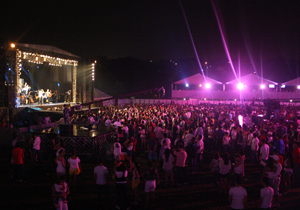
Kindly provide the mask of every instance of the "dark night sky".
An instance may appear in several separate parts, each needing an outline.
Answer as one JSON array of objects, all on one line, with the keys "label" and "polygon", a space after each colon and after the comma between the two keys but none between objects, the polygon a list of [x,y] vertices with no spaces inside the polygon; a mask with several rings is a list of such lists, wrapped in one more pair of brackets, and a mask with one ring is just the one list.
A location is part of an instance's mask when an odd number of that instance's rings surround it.
[{"label": "dark night sky", "polygon": [[[224,49],[218,25],[211,1],[207,0],[182,0],[182,8],[178,0],[145,0],[141,1],[127,0],[74,1],[70,0],[62,1],[20,1],[11,0],[1,4],[1,29],[0,40],[5,41],[49,45],[53,45],[77,55],[84,57],[106,56],[111,58],[126,57],[133,57],[144,60],[164,60],[196,59],[192,44],[182,10],[184,10],[201,62],[218,60],[228,62]],[[253,66],[251,62],[251,55],[257,68],[261,57],[266,60],[281,58],[286,63],[287,71],[293,76],[297,75],[300,44],[300,1],[296,0],[283,1],[243,0],[224,0],[215,2],[216,8],[223,28],[233,61],[236,65],[239,51],[242,65]]]}]

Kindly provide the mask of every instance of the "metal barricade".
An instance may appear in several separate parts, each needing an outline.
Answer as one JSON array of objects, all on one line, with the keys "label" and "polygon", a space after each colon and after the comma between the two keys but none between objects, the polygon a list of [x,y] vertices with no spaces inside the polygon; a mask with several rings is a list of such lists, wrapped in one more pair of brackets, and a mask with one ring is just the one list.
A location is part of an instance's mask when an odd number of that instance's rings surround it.
[{"label": "metal barricade", "polygon": [[[76,150],[76,154],[79,155],[90,157],[94,155],[99,156],[103,156],[103,143],[107,141],[109,143],[113,142],[114,140],[114,133],[112,132],[93,137],[65,137],[61,136],[55,140],[57,144],[62,139],[65,145],[65,150],[66,154],[71,154],[73,150]],[[47,134],[39,134],[41,141],[40,148],[41,146],[41,151],[44,152],[47,150],[47,144],[48,144],[50,140]]]}]

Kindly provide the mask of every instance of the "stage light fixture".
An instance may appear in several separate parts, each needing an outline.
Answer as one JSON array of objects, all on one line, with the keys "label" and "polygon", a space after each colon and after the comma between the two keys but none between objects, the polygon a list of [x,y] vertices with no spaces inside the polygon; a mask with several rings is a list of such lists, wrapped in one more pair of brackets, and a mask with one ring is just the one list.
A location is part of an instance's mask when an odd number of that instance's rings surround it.
[{"label": "stage light fixture", "polygon": [[275,88],[275,85],[273,84],[269,84],[269,88]]},{"label": "stage light fixture", "polygon": [[187,87],[189,87],[189,84],[184,85]]},{"label": "stage light fixture", "polygon": [[242,83],[238,83],[237,86],[238,89],[240,90],[244,88],[244,85]]},{"label": "stage light fixture", "polygon": [[209,89],[211,87],[210,83],[206,83],[205,86],[206,89]]},{"label": "stage light fixture", "polygon": [[15,44],[13,43],[12,42],[10,46],[12,47],[10,48],[15,48]]},{"label": "stage light fixture", "polygon": [[265,89],[265,85],[263,84],[261,85],[260,86],[261,89]]},{"label": "stage light fixture", "polygon": [[202,87],[202,84],[199,84],[199,87]]},{"label": "stage light fixture", "polygon": [[297,89],[300,89],[300,85],[299,86],[298,84]]}]

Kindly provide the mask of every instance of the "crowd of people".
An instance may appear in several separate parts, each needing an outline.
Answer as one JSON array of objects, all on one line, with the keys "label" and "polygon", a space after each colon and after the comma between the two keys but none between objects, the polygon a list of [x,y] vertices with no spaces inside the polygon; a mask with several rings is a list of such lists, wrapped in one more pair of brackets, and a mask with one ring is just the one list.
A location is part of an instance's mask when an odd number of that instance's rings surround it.
[{"label": "crowd of people", "polygon": [[[216,105],[208,104],[191,105],[161,104],[150,105],[140,104],[133,104],[122,107],[102,107],[97,112],[79,113],[73,112],[68,120],[73,123],[82,123],[93,126],[106,126],[115,128],[115,141],[108,152],[113,157],[114,163],[113,168],[105,167],[104,157],[98,160],[98,165],[94,168],[99,204],[102,208],[110,206],[100,197],[109,196],[107,178],[107,174],[112,171],[117,196],[116,209],[129,209],[131,205],[137,205],[140,201],[140,183],[144,181],[145,207],[155,204],[155,189],[161,180],[159,175],[163,174],[165,187],[189,185],[189,176],[205,170],[203,160],[213,157],[210,161],[209,168],[213,176],[211,181],[219,191],[220,194],[228,194],[229,203],[232,209],[243,209],[247,202],[247,189],[242,186],[245,179],[245,169],[250,165],[260,167],[260,174],[257,178],[257,182],[261,184],[259,208],[264,209],[280,206],[280,196],[286,195],[293,187],[299,187],[300,181],[300,167],[299,130],[300,124],[299,107],[290,106],[280,107],[279,113],[266,106],[221,104]],[[67,204],[66,196],[71,192],[65,180],[66,173],[71,177],[68,185],[72,186],[71,191],[76,189],[77,176],[81,173],[80,159],[76,155],[76,151],[65,161],[64,141],[51,148],[56,150],[56,157],[51,159],[56,162],[57,181],[52,189],[57,209],[66,209]],[[12,153],[13,173],[13,179],[24,166],[13,166],[24,164],[20,161],[22,154],[17,143]],[[33,164],[37,156],[42,161],[37,145],[39,141],[37,135],[33,140]],[[134,202],[130,204],[127,194],[127,187],[129,181],[135,194]],[[67,165],[69,169],[67,173]]]}]

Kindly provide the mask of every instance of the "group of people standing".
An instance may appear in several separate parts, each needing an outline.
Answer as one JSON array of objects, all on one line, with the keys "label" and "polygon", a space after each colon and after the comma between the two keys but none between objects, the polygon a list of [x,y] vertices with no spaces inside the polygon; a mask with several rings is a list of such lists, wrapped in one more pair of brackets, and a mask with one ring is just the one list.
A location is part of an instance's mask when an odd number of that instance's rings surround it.
[{"label": "group of people standing", "polygon": [[[115,128],[116,141],[113,143],[111,152],[114,156],[115,166],[112,173],[115,181],[115,187],[117,194],[117,208],[130,208],[127,196],[127,184],[129,177],[132,177],[132,188],[135,193],[135,203],[139,203],[139,192],[138,187],[141,181],[145,181],[144,190],[146,194],[145,198],[146,206],[154,202],[149,202],[150,198],[154,199],[156,186],[160,183],[159,175],[163,172],[166,186],[175,185],[181,186],[189,184],[189,174],[196,174],[204,169],[203,159],[212,159],[210,166],[214,179],[212,180],[220,193],[228,194],[230,204],[232,209],[243,209],[248,195],[247,190],[241,186],[245,178],[245,169],[251,164],[260,169],[261,173],[257,180],[263,187],[260,193],[261,199],[260,208],[265,209],[280,205],[280,195],[288,193],[292,187],[299,187],[300,173],[300,159],[299,138],[297,116],[297,109],[290,107],[282,107],[280,114],[282,120],[274,121],[258,119],[258,115],[266,113],[265,107],[251,106],[255,113],[247,107],[228,105],[213,105],[201,104],[197,106],[187,105],[164,104],[148,105],[135,104],[122,107],[101,108],[95,113],[90,113],[87,117],[87,121]],[[59,179],[53,189],[53,196],[58,197],[57,205],[67,205],[64,198],[70,191],[64,181],[66,173],[66,167],[69,163],[69,173],[74,184],[81,171],[80,159],[74,154],[65,162],[63,146],[57,152],[55,161],[57,165],[57,175]],[[100,206],[104,207],[102,195],[109,196],[106,178],[109,169],[104,166],[105,161],[101,158],[94,170]],[[238,116],[244,116],[244,122],[240,123]],[[62,194],[56,194],[59,187]],[[229,188],[231,179],[234,186]],[[39,155],[37,147],[35,153]],[[144,161],[148,164],[139,164]],[[142,172],[143,167],[148,168]]]}]

